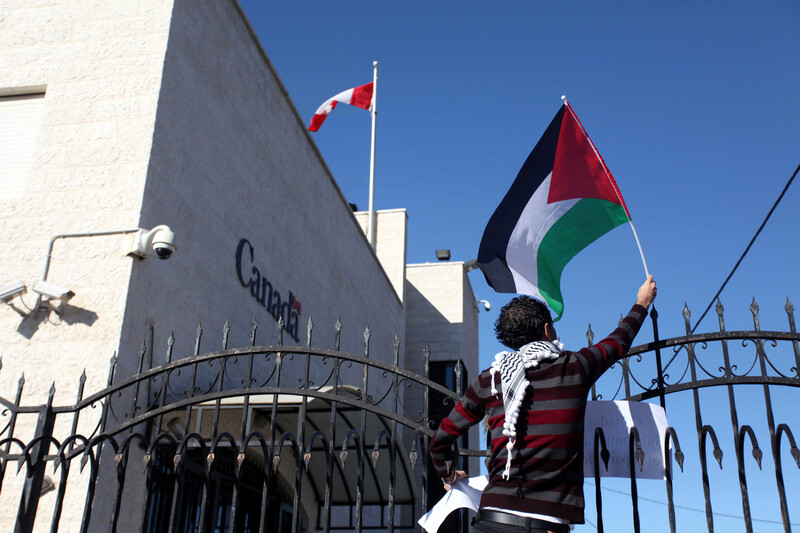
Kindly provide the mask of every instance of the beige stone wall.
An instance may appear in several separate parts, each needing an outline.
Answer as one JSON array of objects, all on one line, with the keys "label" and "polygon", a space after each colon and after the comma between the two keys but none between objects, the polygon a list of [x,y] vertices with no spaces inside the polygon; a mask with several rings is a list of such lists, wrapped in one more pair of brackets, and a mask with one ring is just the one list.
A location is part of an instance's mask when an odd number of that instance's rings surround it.
[{"label": "beige stone wall", "polygon": [[[426,342],[431,346],[431,360],[452,360],[460,358],[477,363],[477,343],[473,346],[469,343],[477,339],[477,309],[474,304],[474,296],[464,269],[464,262],[453,262],[411,264],[407,266],[407,333],[410,340],[408,348],[413,353],[420,353]],[[421,372],[422,367],[415,365],[413,370]]]},{"label": "beige stone wall", "polygon": [[[42,275],[50,238],[59,234],[136,228],[149,160],[172,2],[148,1],[46,1],[14,0],[0,3],[0,95],[44,92],[44,111],[32,170],[26,181],[23,198],[6,199],[0,195],[0,286],[20,281],[31,287]],[[0,395],[13,399],[21,373],[26,376],[22,404],[45,403],[51,384],[55,383],[55,405],[74,403],[80,375],[86,369],[86,391],[95,391],[105,386],[110,356],[118,349],[132,259],[126,257],[128,236],[55,240],[48,280],[76,292],[61,316],[49,311],[23,318],[7,306],[0,307],[3,369],[0,373]],[[82,506],[68,501],[62,517],[68,532],[79,525]],[[16,499],[0,502],[0,528],[8,530],[18,507]],[[55,492],[43,497],[37,530],[47,530]],[[17,435],[27,441],[35,424],[35,415],[19,419]],[[21,478],[8,474],[2,496],[16,495]],[[84,415],[78,430],[90,433],[100,410]],[[34,304],[35,296],[31,291],[13,303],[21,310]],[[56,432],[67,432],[70,420],[57,425]],[[79,494],[82,480],[70,481]]]},{"label": "beige stone wall", "polygon": [[479,366],[479,313],[484,310],[483,304],[479,304],[477,301],[468,277],[465,272],[462,281],[462,305],[463,319],[462,342],[461,352],[469,373],[470,379],[474,379],[482,369]]},{"label": "beige stone wall", "polygon": [[[399,299],[404,302],[405,294],[405,285],[407,250],[406,241],[408,217],[405,208],[375,211],[375,252],[383,268],[390,280]],[[354,214],[362,230],[366,233],[368,221],[368,212],[361,211]]]},{"label": "beige stone wall", "polygon": [[[49,240],[57,234],[131,228],[137,225],[150,151],[170,15],[170,3],[121,0],[117,2],[85,1],[35,2],[19,0],[0,5],[0,93],[45,92],[45,109],[34,164],[22,199],[4,200],[0,195],[0,285],[21,281],[30,286],[42,276]],[[75,383],[82,369],[87,366],[88,387],[95,388],[105,383],[107,363],[117,347],[132,259],[125,256],[128,237],[56,240],[48,279],[77,293],[61,318],[47,312],[24,320],[7,307],[0,308],[0,327],[3,331],[3,361],[6,372],[0,372],[0,390],[7,392],[21,372],[26,371],[25,399],[43,401],[54,379],[57,387],[56,401],[74,400]],[[24,303],[33,304],[35,294],[23,295]]]}]

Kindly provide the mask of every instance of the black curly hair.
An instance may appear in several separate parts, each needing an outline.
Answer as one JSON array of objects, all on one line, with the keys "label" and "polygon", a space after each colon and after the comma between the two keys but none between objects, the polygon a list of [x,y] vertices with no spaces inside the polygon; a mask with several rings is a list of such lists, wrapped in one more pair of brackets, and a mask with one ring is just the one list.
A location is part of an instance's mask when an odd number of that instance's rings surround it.
[{"label": "black curly hair", "polygon": [[506,347],[516,350],[531,342],[544,339],[545,324],[552,324],[551,314],[546,306],[539,300],[526,296],[520,296],[513,299],[501,309],[500,315],[494,325],[497,339]]}]

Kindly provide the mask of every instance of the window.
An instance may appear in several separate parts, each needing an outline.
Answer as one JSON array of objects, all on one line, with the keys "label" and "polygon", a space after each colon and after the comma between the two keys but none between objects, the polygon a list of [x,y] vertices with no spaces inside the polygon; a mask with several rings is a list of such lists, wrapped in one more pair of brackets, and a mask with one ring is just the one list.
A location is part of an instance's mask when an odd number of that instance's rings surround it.
[{"label": "window", "polygon": [[34,157],[42,121],[44,108],[44,93],[0,97],[0,192],[0,198],[4,199],[21,198],[24,194],[25,186],[32,170],[34,161]]}]

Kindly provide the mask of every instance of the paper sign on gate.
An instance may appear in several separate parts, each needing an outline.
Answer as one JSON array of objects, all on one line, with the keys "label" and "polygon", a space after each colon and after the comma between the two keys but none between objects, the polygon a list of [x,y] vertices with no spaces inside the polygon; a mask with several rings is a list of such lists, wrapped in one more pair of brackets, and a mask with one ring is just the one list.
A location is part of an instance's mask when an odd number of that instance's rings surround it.
[{"label": "paper sign on gate", "polygon": [[[602,428],[610,456],[607,472],[601,457],[599,460],[601,477],[613,477],[630,478],[630,460],[633,460],[636,478],[665,479],[664,454],[664,440],[667,424],[665,411],[660,406],[642,402],[614,401],[589,401],[587,405],[584,429],[584,477],[594,477],[594,436],[596,427]],[[638,430],[644,454],[643,468],[640,472],[635,456],[629,458],[629,449],[630,429],[635,426]],[[602,449],[598,444],[598,454]],[[637,448],[634,441],[634,453]]]}]

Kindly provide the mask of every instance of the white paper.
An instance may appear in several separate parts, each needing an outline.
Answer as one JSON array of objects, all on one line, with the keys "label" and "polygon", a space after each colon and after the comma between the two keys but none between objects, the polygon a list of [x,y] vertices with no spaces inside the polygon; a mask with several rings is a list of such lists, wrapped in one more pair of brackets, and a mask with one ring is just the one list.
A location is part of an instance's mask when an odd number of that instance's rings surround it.
[{"label": "white paper", "polygon": [[453,486],[445,495],[431,510],[418,520],[419,525],[425,530],[430,533],[435,533],[450,513],[460,508],[468,508],[477,512],[483,490],[488,483],[488,475],[474,477],[460,481]]},{"label": "white paper", "polygon": [[[665,479],[664,454],[664,441],[667,425],[665,410],[659,406],[644,402],[610,401],[588,401],[584,426],[584,476],[594,478],[594,436],[596,427],[602,427],[610,457],[607,471],[600,457],[600,477],[613,477],[630,478],[629,444],[630,429],[635,426],[639,433],[644,454],[644,463],[641,471],[634,455],[633,459],[636,478]],[[603,448],[598,445],[598,453]],[[634,453],[636,448],[634,441]]]}]

